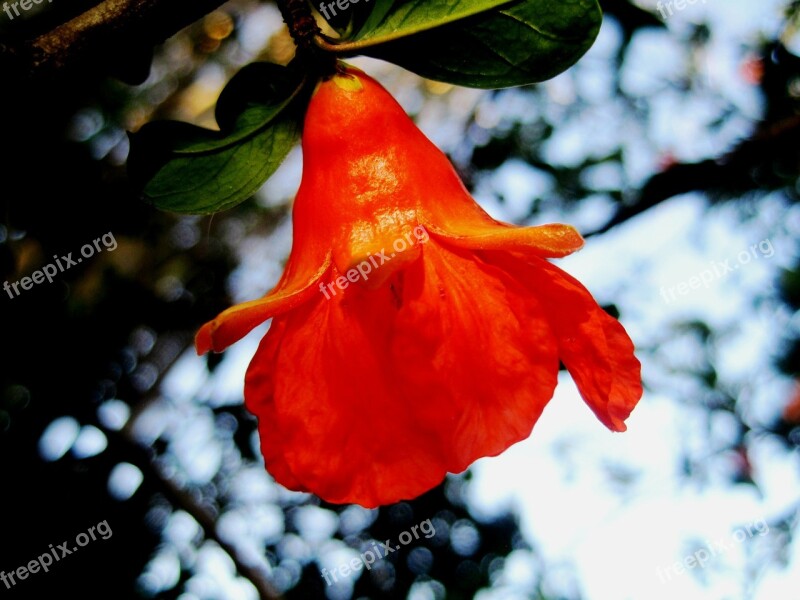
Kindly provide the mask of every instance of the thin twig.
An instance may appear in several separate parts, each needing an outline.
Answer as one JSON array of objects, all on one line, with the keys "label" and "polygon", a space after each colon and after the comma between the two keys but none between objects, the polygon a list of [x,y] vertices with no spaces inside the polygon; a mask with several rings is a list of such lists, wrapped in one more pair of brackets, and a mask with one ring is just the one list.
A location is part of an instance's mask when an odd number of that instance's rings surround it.
[{"label": "thin twig", "polygon": [[117,440],[127,446],[130,450],[126,455],[144,474],[145,480],[155,485],[173,505],[191,515],[202,528],[206,538],[214,541],[230,556],[240,575],[250,581],[257,590],[261,600],[282,600],[282,596],[274,587],[262,571],[242,561],[236,547],[219,536],[216,526],[216,517],[191,494],[162,473],[154,463],[148,452],[135,439],[130,430],[112,431],[103,427],[104,432],[110,440]]},{"label": "thin twig", "polygon": [[123,61],[132,50],[139,50],[160,42],[223,4],[225,0],[104,0],[81,14],[32,39],[6,43],[0,46],[0,60],[5,66],[9,66],[30,76],[61,70],[85,62],[99,62],[113,58]]},{"label": "thin twig", "polygon": [[[180,487],[154,464],[151,453],[137,442],[134,435],[135,421],[145,408],[160,398],[159,390],[164,378],[169,372],[174,364],[191,345],[191,340],[187,341],[180,336],[169,341],[180,344],[179,348],[170,353],[165,362],[158,365],[159,375],[146,399],[140,403],[126,425],[119,431],[112,431],[104,427],[104,431],[109,438],[118,440],[129,448],[132,460],[150,482],[154,483],[171,503],[191,515],[203,529],[206,538],[213,540],[229,555],[241,576],[249,580],[257,590],[261,600],[281,600],[282,596],[272,585],[263,572],[242,561],[235,546],[220,538],[217,531],[215,516],[200,503],[191,493]],[[158,353],[160,348],[156,347],[150,356]]]}]

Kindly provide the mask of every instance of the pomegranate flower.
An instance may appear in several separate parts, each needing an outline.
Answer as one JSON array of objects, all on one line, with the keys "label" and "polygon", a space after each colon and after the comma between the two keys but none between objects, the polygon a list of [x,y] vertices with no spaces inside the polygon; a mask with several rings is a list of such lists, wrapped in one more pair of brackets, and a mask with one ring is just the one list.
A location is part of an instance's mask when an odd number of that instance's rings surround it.
[{"label": "pomegranate flower", "polygon": [[555,389],[560,360],[569,370],[584,400],[606,427],[619,432],[642,394],[639,363],[624,327],[602,310],[582,284],[546,260],[570,254],[583,246],[582,237],[570,226],[557,224],[520,228],[491,219],[470,196],[446,157],[419,130],[384,88],[352,67],[319,85],[308,107],[303,136],[304,172],[293,210],[293,247],[281,280],[267,296],[229,308],[200,329],[195,340],[198,353],[223,350],[270,317],[272,322],[247,370],[244,393],[247,408],[258,417],[261,446],[267,469],[286,488],[314,493],[328,501],[373,507],[415,497],[440,483],[448,472],[459,473],[480,457],[496,455],[528,436]]}]

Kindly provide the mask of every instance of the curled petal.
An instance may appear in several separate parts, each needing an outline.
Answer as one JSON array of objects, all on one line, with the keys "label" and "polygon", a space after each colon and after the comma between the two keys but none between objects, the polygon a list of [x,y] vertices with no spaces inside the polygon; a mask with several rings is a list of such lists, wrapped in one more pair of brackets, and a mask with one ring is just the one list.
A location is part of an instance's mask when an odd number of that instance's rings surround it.
[{"label": "curled petal", "polygon": [[561,258],[578,250],[584,246],[583,238],[574,227],[562,224],[551,224],[528,227],[519,227],[493,221],[489,223],[473,222],[450,223],[446,230],[429,224],[430,231],[451,245],[476,250],[506,250],[528,256],[536,256],[546,258]]},{"label": "curled petal", "polygon": [[537,259],[529,265],[520,268],[519,262],[495,255],[491,260],[501,263],[511,272],[515,272],[519,280],[526,282],[531,293],[539,297],[557,338],[560,358],[572,376],[582,397],[598,418],[612,431],[626,431],[625,421],[642,396],[642,388],[639,362],[635,357],[633,343],[620,323],[601,308],[583,285],[565,272],[544,260]]},{"label": "curled petal", "polygon": [[294,269],[288,266],[279,284],[263,298],[239,304],[225,310],[214,319],[204,324],[196,334],[195,345],[198,356],[212,350],[219,353],[243,337],[253,329],[270,318],[295,308],[313,296],[315,289],[314,285],[330,267],[329,257],[322,264],[317,271],[309,276],[295,275]]}]

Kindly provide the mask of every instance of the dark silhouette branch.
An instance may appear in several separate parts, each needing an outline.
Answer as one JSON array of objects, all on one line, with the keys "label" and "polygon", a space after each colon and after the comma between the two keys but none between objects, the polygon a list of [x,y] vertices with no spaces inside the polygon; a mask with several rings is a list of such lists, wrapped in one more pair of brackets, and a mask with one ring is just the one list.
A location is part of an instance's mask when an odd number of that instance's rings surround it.
[{"label": "dark silhouette branch", "polygon": [[742,142],[728,154],[716,160],[706,160],[698,163],[678,164],[652,176],[643,187],[635,203],[620,206],[616,214],[601,228],[586,236],[598,235],[652,208],[665,200],[678,195],[695,191],[706,192],[713,202],[722,201],[760,190],[772,190],[781,188],[795,181],[800,173],[800,115],[769,124],[763,124],[753,137]]},{"label": "dark silhouette branch", "polygon": [[86,11],[30,39],[17,39],[0,44],[0,64],[4,72],[10,70],[16,75],[28,77],[51,75],[80,66],[84,67],[111,66],[116,62],[137,60],[142,67],[145,58],[148,70],[152,47],[164,40],[223,4],[225,0],[104,0]]},{"label": "dark silhouette branch", "polygon": [[215,515],[212,508],[204,505],[198,497],[189,491],[179,486],[156,466],[146,450],[140,446],[130,433],[111,431],[103,428],[109,438],[123,442],[128,448],[127,455],[143,473],[148,482],[155,486],[172,505],[190,514],[202,528],[206,538],[215,541],[231,559],[240,575],[250,581],[257,590],[261,600],[280,600],[282,596],[262,571],[242,560],[236,546],[221,538],[217,531]]},{"label": "dark silhouette branch", "polygon": [[151,354],[151,360],[155,360],[159,373],[158,377],[151,387],[151,392],[136,406],[126,425],[120,431],[113,431],[100,424],[107,437],[125,446],[125,456],[142,471],[147,481],[159,491],[176,507],[190,514],[202,528],[206,539],[214,540],[231,558],[241,576],[250,581],[258,591],[260,600],[281,600],[282,596],[262,571],[242,560],[235,545],[221,538],[217,530],[215,509],[202,501],[197,495],[179,485],[159,468],[155,461],[156,455],[151,449],[144,447],[136,440],[133,430],[136,420],[150,405],[160,399],[159,391],[164,378],[168,374],[175,363],[193,343],[192,338],[181,335],[158,341],[160,345]]}]

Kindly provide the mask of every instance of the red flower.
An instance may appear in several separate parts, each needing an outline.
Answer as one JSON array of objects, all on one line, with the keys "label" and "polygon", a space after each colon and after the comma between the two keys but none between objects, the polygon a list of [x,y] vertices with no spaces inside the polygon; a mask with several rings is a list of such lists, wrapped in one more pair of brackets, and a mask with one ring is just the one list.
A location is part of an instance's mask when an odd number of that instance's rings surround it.
[{"label": "red flower", "polygon": [[248,409],[257,415],[265,466],[278,482],[291,489],[312,492],[328,501],[372,507],[415,497],[440,483],[447,472],[461,472],[480,457],[496,455],[528,436],[554,391],[560,359],[567,366],[587,404],[607,427],[618,432],[641,396],[640,366],[623,326],[601,309],[581,283],[545,260],[567,255],[584,245],[581,236],[570,226],[516,227],[493,220],[471,198],[446,157],[420,132],[396,102],[375,80],[354,69],[320,84],[308,108],[303,136],[304,172],[294,207],[294,244],[282,279],[266,297],[230,308],[202,327],[196,338],[197,352],[221,351],[270,317],[273,321],[246,373],[245,398]]}]

